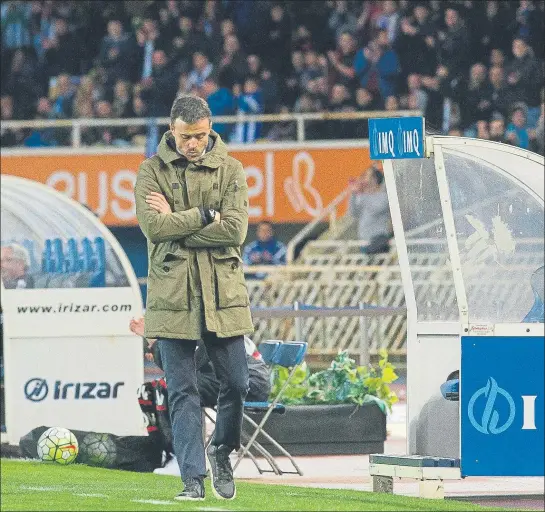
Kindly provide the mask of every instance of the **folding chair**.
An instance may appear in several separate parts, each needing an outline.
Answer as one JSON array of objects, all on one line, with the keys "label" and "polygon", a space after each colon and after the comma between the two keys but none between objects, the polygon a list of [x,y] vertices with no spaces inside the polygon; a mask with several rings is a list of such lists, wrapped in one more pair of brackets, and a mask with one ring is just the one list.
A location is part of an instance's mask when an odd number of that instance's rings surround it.
[{"label": "folding chair", "polygon": [[[255,440],[254,445],[255,450],[266,459],[272,470],[263,469],[259,464],[253,453],[248,450],[246,454],[254,463],[260,474],[271,472],[280,475],[281,471],[271,454],[261,446],[262,445]],[[273,365],[273,356],[282,342],[283,341],[270,340],[260,344],[259,350],[265,363],[268,365]],[[244,407],[250,406],[253,409],[268,406],[268,402],[245,402]],[[204,416],[210,420],[215,425],[215,419],[207,409],[203,409]],[[278,403],[274,412],[281,413],[285,413],[285,407]],[[207,448],[213,437],[213,431],[205,442]],[[242,430],[241,435],[244,442],[250,438]],[[244,444],[241,442],[241,448],[244,448]]]},{"label": "folding chair", "polygon": [[[280,475],[286,473],[304,475],[296,463],[292,455],[264,430],[264,426],[271,413],[284,414],[286,410],[284,405],[279,402],[292,377],[298,365],[303,362],[308,346],[306,342],[285,342],[274,340],[261,342],[258,348],[266,364],[277,364],[291,370],[286,381],[274,400],[270,402],[244,402],[244,410],[250,412],[266,412],[259,425],[244,412],[243,419],[255,429],[253,434],[249,437],[242,432],[243,439],[246,444],[242,443],[233,469],[237,468],[242,459],[247,456],[253,461],[260,474],[270,472]],[[288,457],[296,471],[283,471],[279,466],[270,452],[257,441],[259,433],[284,455]],[[258,452],[269,464],[271,469],[265,469],[261,467],[251,449]],[[205,416],[215,424],[214,418],[205,410]],[[205,443],[207,447],[213,436],[213,432]]]},{"label": "folding chair", "polygon": [[[269,417],[273,413],[285,414],[285,407],[280,402],[283,394],[290,382],[298,366],[303,362],[308,346],[307,342],[283,342],[273,341],[260,344],[259,349],[266,363],[278,365],[290,369],[288,377],[273,402],[245,402],[244,407],[245,411],[260,412],[266,412],[258,424],[244,412],[244,418],[255,430],[245,446],[241,446],[238,456],[233,468],[235,471],[243,457],[250,453],[250,449],[254,447],[263,454],[276,474],[295,474],[304,475],[290,453],[265,431],[264,427]],[[282,471],[273,457],[256,439],[260,434],[279,451],[289,459],[296,471]],[[265,472],[256,464],[256,460],[252,457],[260,473]]]}]

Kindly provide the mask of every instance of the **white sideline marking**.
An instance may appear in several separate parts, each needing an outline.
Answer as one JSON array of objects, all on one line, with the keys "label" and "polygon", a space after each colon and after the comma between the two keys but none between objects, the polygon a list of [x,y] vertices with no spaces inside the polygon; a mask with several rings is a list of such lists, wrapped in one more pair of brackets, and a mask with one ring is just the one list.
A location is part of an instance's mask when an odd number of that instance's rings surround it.
[{"label": "white sideline marking", "polygon": [[231,512],[227,509],[218,508],[206,507],[200,507],[195,510],[203,511],[214,512]]},{"label": "white sideline marking", "polygon": [[61,487],[48,487],[28,486],[22,485],[21,484],[20,489],[34,491],[43,492],[47,492],[58,491],[62,489]]},{"label": "white sideline marking", "polygon": [[96,498],[108,498],[109,496],[104,494],[96,493],[74,493],[75,496],[83,497]]},{"label": "white sideline marking", "polygon": [[176,503],[173,501],[158,500],[154,500],[134,499],[136,500],[131,500],[132,502],[156,505],[173,505]]}]

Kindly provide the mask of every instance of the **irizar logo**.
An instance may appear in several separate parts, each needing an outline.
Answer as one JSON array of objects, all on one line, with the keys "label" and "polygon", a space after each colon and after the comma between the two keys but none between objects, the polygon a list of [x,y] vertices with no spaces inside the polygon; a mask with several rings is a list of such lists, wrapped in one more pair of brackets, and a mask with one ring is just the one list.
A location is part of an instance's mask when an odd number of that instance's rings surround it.
[{"label": "irizar logo", "polygon": [[[111,384],[107,382],[68,382],[64,383],[59,380],[54,382],[51,399],[55,400],[78,399],[86,400],[89,399],[116,399],[118,396],[119,388],[125,384],[124,382],[117,382]],[[27,399],[35,402],[39,402],[45,399],[49,393],[49,387],[47,381],[41,378],[32,378],[27,381],[24,388],[24,392]]]},{"label": "irizar logo", "polygon": [[[507,430],[512,424],[515,418],[516,410],[516,406],[513,397],[505,390],[498,385],[494,378],[489,377],[487,384],[475,392],[470,399],[468,405],[468,417],[473,427],[480,432],[484,434],[499,434]],[[523,412],[523,423],[522,430],[535,430],[535,401],[538,395],[521,395]],[[476,404],[485,401],[483,409],[481,405],[478,409],[483,411],[480,419],[476,418]],[[507,404],[507,414],[498,412],[498,405],[500,400],[504,400],[504,406],[500,406],[504,410]]]}]

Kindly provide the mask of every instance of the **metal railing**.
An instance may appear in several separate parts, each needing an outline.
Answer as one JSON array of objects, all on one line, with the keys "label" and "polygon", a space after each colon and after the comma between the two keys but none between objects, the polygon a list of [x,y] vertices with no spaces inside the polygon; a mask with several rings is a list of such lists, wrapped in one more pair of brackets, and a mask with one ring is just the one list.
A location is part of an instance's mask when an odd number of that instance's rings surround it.
[{"label": "metal railing", "polygon": [[329,229],[333,234],[335,232],[337,217],[337,211],[339,207],[350,194],[350,189],[345,189],[318,215],[294,236],[287,245],[286,252],[286,260],[288,264],[292,264],[294,262],[295,250],[298,244],[300,244],[306,237],[310,235],[315,228],[327,217],[329,217]]},{"label": "metal railing", "polygon": [[[418,116],[422,113],[416,110],[402,110],[398,111],[335,112],[301,113],[270,114],[254,115],[214,116],[213,123],[232,124],[247,122],[274,123],[279,122],[296,122],[296,140],[303,143],[306,139],[306,132],[305,123],[311,121],[358,120],[381,117],[395,117]],[[71,147],[77,148],[82,146],[82,129],[90,127],[126,127],[160,125],[169,126],[170,120],[167,116],[157,118],[139,118],[105,119],[85,118],[50,120],[30,120],[2,121],[2,129],[26,129],[69,128],[71,132]]]},{"label": "metal railing", "polygon": [[406,310],[405,306],[393,307],[369,306],[361,302],[355,308],[345,307],[330,308],[316,307],[310,307],[295,301],[292,309],[284,307],[252,308],[252,317],[260,319],[265,319],[282,318],[280,319],[293,318],[295,321],[295,339],[300,341],[305,340],[304,326],[303,319],[307,318],[349,318],[358,317],[359,333],[359,341],[356,352],[360,365],[368,365],[370,361],[370,348],[368,319],[373,317],[390,316],[405,316]]}]

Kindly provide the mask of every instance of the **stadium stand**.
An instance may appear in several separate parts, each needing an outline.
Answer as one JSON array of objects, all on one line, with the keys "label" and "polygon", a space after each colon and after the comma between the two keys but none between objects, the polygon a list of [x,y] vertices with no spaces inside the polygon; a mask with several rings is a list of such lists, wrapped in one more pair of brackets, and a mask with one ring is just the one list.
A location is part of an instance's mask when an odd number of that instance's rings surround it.
[{"label": "stadium stand", "polygon": [[[505,142],[543,153],[543,43],[545,2],[541,1],[354,1],[270,1],[250,2],[231,0],[133,2],[95,1],[70,2],[48,1],[5,1],[1,7],[2,51],[1,120],[166,117],[173,97],[179,91],[196,93],[209,99],[215,114],[297,112],[351,112],[378,109],[418,109],[425,113],[427,126],[439,133],[460,134]],[[67,129],[1,129],[1,147],[64,145],[70,134]],[[84,128],[83,145],[128,145],[139,143],[146,127],[101,127]],[[366,137],[366,121],[330,121],[308,126],[307,139],[351,138]],[[281,123],[245,130],[224,129],[224,139],[240,142],[293,139],[294,124]]]}]

